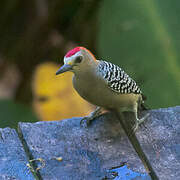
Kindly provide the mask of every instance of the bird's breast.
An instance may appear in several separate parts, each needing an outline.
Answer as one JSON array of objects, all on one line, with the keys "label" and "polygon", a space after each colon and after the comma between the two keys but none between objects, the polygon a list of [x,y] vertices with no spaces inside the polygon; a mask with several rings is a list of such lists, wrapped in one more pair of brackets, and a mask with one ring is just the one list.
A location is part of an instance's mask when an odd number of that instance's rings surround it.
[{"label": "bird's breast", "polygon": [[117,103],[124,104],[120,102],[121,100],[124,101],[124,95],[122,95],[123,97],[121,98],[121,94],[117,93],[112,91],[102,79],[98,77],[94,77],[92,76],[87,78],[86,76],[79,78],[75,76],[73,78],[73,86],[80,96],[89,102],[97,106],[99,106],[103,107],[107,109],[111,109],[115,107],[113,106],[117,106]]},{"label": "bird's breast", "polygon": [[98,77],[88,76],[86,76],[79,78],[75,76],[73,78],[73,85],[75,89],[79,94],[80,96],[89,102],[93,104],[98,106],[102,106],[104,104],[103,100],[105,95],[104,92],[104,85]]},{"label": "bird's breast", "polygon": [[73,79],[73,85],[75,89],[79,94],[80,96],[89,102],[97,106],[103,107],[107,109],[113,109],[118,107],[123,109],[124,108],[129,110],[130,108],[131,110],[134,104],[134,103],[138,101],[140,94],[123,94],[112,91],[107,85],[101,78],[91,76],[91,77],[81,76],[81,78],[74,76]]}]

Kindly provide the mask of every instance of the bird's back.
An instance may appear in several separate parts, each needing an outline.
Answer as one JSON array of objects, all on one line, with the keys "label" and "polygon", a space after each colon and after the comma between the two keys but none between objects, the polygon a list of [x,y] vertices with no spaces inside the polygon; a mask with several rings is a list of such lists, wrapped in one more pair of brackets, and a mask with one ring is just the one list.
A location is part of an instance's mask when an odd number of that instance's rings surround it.
[{"label": "bird's back", "polygon": [[134,80],[123,70],[120,67],[109,62],[103,61],[101,60],[100,62],[99,60],[98,71],[102,73],[101,74],[110,88],[114,91],[118,93],[124,94],[128,93],[141,94],[141,90],[140,89]]}]

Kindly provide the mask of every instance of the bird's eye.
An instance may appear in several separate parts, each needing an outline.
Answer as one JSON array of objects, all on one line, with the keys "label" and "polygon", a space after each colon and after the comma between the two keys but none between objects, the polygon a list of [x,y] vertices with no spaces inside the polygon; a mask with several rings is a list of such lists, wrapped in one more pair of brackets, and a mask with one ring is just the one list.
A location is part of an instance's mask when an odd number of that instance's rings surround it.
[{"label": "bird's eye", "polygon": [[77,58],[76,56],[75,63],[81,63],[81,62],[83,58],[82,56],[78,56]]}]

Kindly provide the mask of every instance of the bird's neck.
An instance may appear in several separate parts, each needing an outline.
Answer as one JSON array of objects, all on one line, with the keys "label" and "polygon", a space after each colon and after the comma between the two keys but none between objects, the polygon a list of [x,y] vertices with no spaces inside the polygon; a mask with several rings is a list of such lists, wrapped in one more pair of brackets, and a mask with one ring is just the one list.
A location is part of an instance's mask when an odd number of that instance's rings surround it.
[{"label": "bird's neck", "polygon": [[[88,59],[86,62],[88,63],[84,64],[83,65],[81,68],[77,69],[77,71],[74,71],[75,76],[80,77],[82,78],[87,76],[90,77],[94,75],[97,68],[99,62],[96,60],[92,59]],[[89,56],[88,58],[90,58]]]},{"label": "bird's neck", "polygon": [[86,69],[84,69],[80,71],[74,72],[74,74],[75,78],[80,79],[86,80],[87,77],[89,79],[94,76],[94,68],[90,67],[87,68],[89,69],[84,70]]}]

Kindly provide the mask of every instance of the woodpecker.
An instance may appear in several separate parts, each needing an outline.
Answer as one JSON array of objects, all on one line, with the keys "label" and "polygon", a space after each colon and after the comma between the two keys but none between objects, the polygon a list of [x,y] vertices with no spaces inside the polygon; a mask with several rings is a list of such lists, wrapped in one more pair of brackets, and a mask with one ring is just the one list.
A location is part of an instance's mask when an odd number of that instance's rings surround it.
[{"label": "woodpecker", "polygon": [[84,118],[87,123],[91,120],[98,116],[101,112],[102,108],[108,110],[115,110],[119,112],[123,112],[128,111],[134,112],[135,118],[135,124],[133,128],[134,133],[138,128],[139,124],[143,122],[147,118],[148,114],[143,117],[144,118],[138,119],[138,109],[143,105],[144,101],[143,97],[142,92],[134,80],[119,67],[109,62],[102,60],[97,60],[93,54],[87,49],[83,47],[76,47],[67,53],[64,58],[64,64],[56,73],[56,75],[69,71],[73,72],[74,74],[72,82],[75,89],[79,94],[83,98],[89,102],[97,106],[96,110],[90,114],[90,116]]}]

